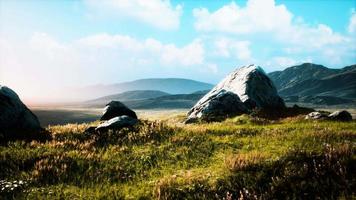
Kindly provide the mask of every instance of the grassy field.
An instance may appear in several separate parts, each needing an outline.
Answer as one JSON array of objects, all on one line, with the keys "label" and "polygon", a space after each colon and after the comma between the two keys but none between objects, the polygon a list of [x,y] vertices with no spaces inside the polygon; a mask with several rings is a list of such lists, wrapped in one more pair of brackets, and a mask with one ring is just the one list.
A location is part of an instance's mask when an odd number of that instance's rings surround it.
[{"label": "grassy field", "polygon": [[[43,127],[47,127],[49,125],[64,125],[70,123],[89,123],[94,121],[100,119],[103,109],[101,108],[85,108],[60,106],[58,107],[44,106],[31,107],[31,109],[39,119],[40,122]],[[143,109],[139,110],[135,110],[140,119],[141,118],[152,120],[160,120],[164,119],[171,118],[178,115],[183,115],[187,113],[189,109]],[[356,108],[334,107],[327,107],[329,108],[322,107],[318,108],[312,107],[318,110],[323,110],[331,112],[345,109],[350,112],[354,119],[356,119]],[[293,106],[294,104],[288,105]]]},{"label": "grassy field", "polygon": [[[38,118],[41,124],[41,126],[46,127],[49,125],[65,125],[69,123],[89,123],[98,120],[102,116],[103,108],[83,108],[61,107],[32,107],[31,109]],[[151,110],[153,109],[147,110],[135,110],[139,118],[154,120],[163,120],[167,118],[171,118],[177,115],[183,115],[188,112],[188,109],[161,109]]]},{"label": "grassy field", "polygon": [[273,121],[245,116],[241,116],[217,123],[209,123],[185,125],[180,122],[185,118],[181,110],[169,113],[159,112],[151,118],[149,112],[141,112],[140,117],[146,119],[133,128],[99,135],[91,135],[83,133],[86,128],[99,122],[53,126],[47,127],[54,139],[45,143],[35,142],[11,142],[4,146],[0,146],[0,199],[172,199],[284,199],[288,198],[293,199],[344,199],[355,197],[356,185],[356,122],[306,121],[302,116]]}]

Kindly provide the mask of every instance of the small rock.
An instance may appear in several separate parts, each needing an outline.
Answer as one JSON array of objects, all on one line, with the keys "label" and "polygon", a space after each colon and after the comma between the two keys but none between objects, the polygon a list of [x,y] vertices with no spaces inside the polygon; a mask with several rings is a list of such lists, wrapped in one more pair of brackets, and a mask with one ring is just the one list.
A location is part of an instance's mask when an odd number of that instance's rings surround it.
[{"label": "small rock", "polygon": [[137,117],[136,113],[127,107],[122,103],[118,101],[111,101],[109,104],[108,103],[104,109],[103,115],[100,120],[108,120],[113,118],[116,117],[125,115],[135,119],[137,119]]},{"label": "small rock", "polygon": [[340,111],[336,111],[332,113],[329,116],[328,114],[328,118],[332,120],[343,121],[350,121],[352,120],[352,116],[348,111],[344,110]]},{"label": "small rock", "polygon": [[305,119],[313,119],[315,120],[326,119],[328,118],[328,114],[330,113],[318,111],[314,111],[316,112],[312,112],[306,115]]},{"label": "small rock", "polygon": [[92,126],[88,128],[83,132],[88,133],[90,134],[95,132],[96,128],[95,126]]},{"label": "small rock", "polygon": [[126,127],[131,127],[138,123],[138,120],[129,116],[123,115],[124,116],[116,117],[104,122],[98,126],[95,130],[98,131],[105,131],[110,129],[114,130],[118,130],[123,128]]}]

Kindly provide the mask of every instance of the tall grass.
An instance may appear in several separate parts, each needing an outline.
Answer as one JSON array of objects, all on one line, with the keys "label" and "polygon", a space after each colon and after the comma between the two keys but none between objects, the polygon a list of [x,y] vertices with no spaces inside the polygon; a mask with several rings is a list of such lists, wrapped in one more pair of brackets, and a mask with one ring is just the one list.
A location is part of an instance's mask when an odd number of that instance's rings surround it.
[{"label": "tall grass", "polygon": [[242,116],[215,123],[203,123],[183,126],[178,119],[167,119],[163,122],[144,120],[135,127],[98,134],[84,133],[87,128],[97,123],[87,124],[72,124],[46,128],[52,135],[52,140],[45,142],[10,142],[0,147],[0,198],[6,199],[174,199],[318,199],[355,198],[356,122],[309,121],[296,117],[273,121],[264,119]]}]

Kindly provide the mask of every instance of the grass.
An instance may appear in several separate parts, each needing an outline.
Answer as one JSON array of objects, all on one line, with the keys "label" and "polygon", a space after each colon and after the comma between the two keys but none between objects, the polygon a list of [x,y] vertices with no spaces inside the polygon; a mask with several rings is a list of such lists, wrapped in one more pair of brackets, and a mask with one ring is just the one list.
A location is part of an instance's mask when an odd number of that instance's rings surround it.
[{"label": "grass", "polygon": [[163,120],[152,121],[144,120],[133,128],[97,135],[84,134],[84,129],[99,122],[84,124],[71,124],[59,126],[51,126],[46,129],[53,135],[53,140],[44,143],[36,142],[10,142],[0,148],[0,197],[7,199],[174,199],[283,199],[330,199],[355,197],[356,185],[355,175],[356,169],[356,122],[306,121],[301,117],[287,118],[280,120],[270,120],[254,118],[244,115],[220,122],[183,125],[179,122],[184,118],[180,114],[170,118],[165,116]]}]

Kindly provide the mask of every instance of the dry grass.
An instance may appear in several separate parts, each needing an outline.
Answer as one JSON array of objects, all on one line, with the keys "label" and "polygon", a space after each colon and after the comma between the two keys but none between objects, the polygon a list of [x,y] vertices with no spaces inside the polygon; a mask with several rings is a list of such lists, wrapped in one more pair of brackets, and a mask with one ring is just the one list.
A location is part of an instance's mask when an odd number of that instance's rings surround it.
[{"label": "dry grass", "polygon": [[[0,177],[1,181],[0,196],[6,199],[175,199],[279,199],[284,197],[309,199],[348,198],[354,196],[355,187],[356,145],[356,122],[307,121],[300,117],[287,118],[282,120],[269,120],[251,117],[244,115],[221,122],[183,125],[181,112],[154,118],[162,120],[144,120],[134,128],[108,132],[100,135],[85,134],[83,130],[99,122],[87,124],[72,124],[48,127],[53,139],[46,142],[10,142],[0,148]],[[27,183],[17,187],[11,187],[20,181]]]}]

